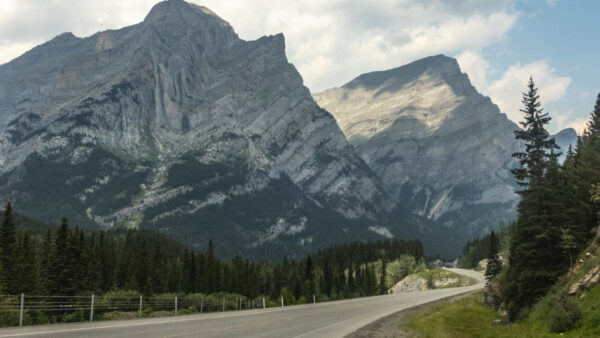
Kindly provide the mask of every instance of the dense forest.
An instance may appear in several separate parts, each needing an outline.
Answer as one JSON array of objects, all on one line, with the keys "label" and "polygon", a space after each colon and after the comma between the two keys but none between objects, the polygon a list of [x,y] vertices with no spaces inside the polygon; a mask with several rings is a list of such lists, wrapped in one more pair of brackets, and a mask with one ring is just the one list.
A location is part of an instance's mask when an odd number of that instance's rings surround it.
[{"label": "dense forest", "polygon": [[468,241],[462,248],[461,255],[458,259],[458,263],[459,267],[470,269],[474,269],[478,267],[479,262],[487,258],[488,258],[491,245],[495,244],[498,249],[498,254],[501,259],[506,259],[508,255],[508,251],[510,238],[510,231],[512,224],[506,226],[501,222],[498,233],[492,231],[492,232],[481,238],[475,238]]},{"label": "dense forest", "polygon": [[[248,298],[264,296],[276,299],[283,296],[288,303],[304,303],[314,295],[322,299],[335,299],[348,297],[372,295],[386,292],[386,265],[410,256],[410,263],[403,273],[396,273],[395,279],[411,273],[416,261],[423,261],[423,248],[419,241],[385,241],[373,243],[353,243],[335,246],[320,251],[299,261],[289,261],[284,257],[279,264],[246,261],[239,256],[228,261],[215,257],[213,245],[209,240],[207,252],[198,252],[189,249],[157,233],[131,230],[93,231],[70,228],[66,218],[57,229],[40,232],[40,225],[34,222],[34,231],[30,230],[26,219],[13,217],[11,205],[7,204],[0,230],[0,285],[2,294],[28,294],[73,296],[84,294],[102,294],[112,290],[127,290],[136,291],[144,295],[153,295],[165,293],[199,293],[208,294],[220,292],[240,294]],[[28,226],[19,226],[18,218]]]},{"label": "dense forest", "polygon": [[[533,305],[547,293],[562,275],[573,269],[575,258],[597,238],[600,206],[600,112],[600,98],[599,94],[591,117],[583,134],[579,139],[575,149],[569,149],[563,164],[559,164],[557,147],[545,127],[551,118],[543,112],[534,82],[530,79],[527,92],[523,94],[524,114],[523,129],[515,132],[517,139],[525,142],[525,151],[512,155],[519,160],[520,166],[512,171],[522,188],[519,192],[521,198],[518,207],[518,219],[507,228],[501,230],[500,235],[471,241],[464,247],[462,259],[465,266],[472,266],[487,253],[486,257],[495,263],[487,267],[496,271],[486,273],[492,293],[496,292],[497,305],[506,310],[510,320],[519,320],[527,317]],[[564,323],[566,317],[569,323],[558,326],[562,330],[570,330],[576,321],[574,308],[566,308],[570,302],[561,301],[552,309]],[[500,257],[505,262],[503,270],[495,265]]]}]

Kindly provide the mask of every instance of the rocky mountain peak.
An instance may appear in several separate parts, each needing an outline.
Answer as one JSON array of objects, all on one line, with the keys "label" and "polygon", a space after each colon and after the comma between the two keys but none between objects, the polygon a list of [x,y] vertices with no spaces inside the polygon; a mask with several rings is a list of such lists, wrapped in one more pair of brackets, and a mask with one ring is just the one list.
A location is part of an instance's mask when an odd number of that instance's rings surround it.
[{"label": "rocky mountain peak", "polygon": [[48,42],[49,43],[63,42],[64,41],[76,40],[78,39],[73,33],[69,32],[65,32],[61,34],[60,34]]},{"label": "rocky mountain peak", "polygon": [[443,223],[462,236],[482,235],[502,219],[508,220],[517,200],[510,170],[514,165],[511,154],[521,148],[512,133],[519,127],[503,115],[490,99],[478,93],[471,84],[466,74],[462,73],[456,60],[442,55],[435,55],[394,69],[361,75],[346,85],[313,95],[319,105],[332,113],[350,142],[398,200],[416,213]]},{"label": "rocky mountain peak", "polygon": [[383,132],[388,132],[395,127],[414,138],[427,137],[454,118],[458,118],[476,123],[490,110],[458,109],[468,100],[477,105],[489,99],[479,94],[472,86],[466,74],[462,73],[456,59],[437,54],[391,70],[373,72],[361,75],[340,88],[336,88],[314,95],[318,103],[333,114],[348,139],[368,139]]},{"label": "rocky mountain peak", "polygon": [[560,132],[554,135],[554,137],[559,143],[559,140],[564,140],[562,139],[569,140],[569,141],[577,138],[577,132],[572,128],[567,128],[560,131]]},{"label": "rocky mountain peak", "polygon": [[461,72],[460,68],[456,59],[441,54],[424,58],[403,66],[388,70],[372,72],[358,76],[358,77],[345,85],[341,88],[352,90],[362,88],[369,90],[377,89],[375,95],[378,96],[387,92],[397,92],[410,83],[424,77],[431,78],[436,78],[440,81],[451,85],[457,95],[464,95],[467,89],[473,91],[467,76]]},{"label": "rocky mountain peak", "polygon": [[222,39],[229,41],[237,37],[232,27],[227,22],[205,7],[186,2],[182,0],[169,0],[158,3],[154,6],[144,20],[144,24],[151,27],[163,35],[164,38],[171,38],[188,34],[192,32],[196,33],[201,32],[205,34],[208,33],[216,39]]}]

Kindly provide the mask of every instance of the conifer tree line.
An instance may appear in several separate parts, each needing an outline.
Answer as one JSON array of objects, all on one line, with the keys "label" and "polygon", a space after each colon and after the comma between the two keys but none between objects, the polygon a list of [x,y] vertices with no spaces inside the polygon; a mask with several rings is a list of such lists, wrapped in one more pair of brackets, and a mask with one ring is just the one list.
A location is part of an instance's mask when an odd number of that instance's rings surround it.
[{"label": "conifer tree line", "polygon": [[539,95],[531,78],[526,91],[522,96],[524,120],[521,124],[523,129],[515,132],[517,139],[523,141],[525,145],[524,151],[513,155],[521,165],[512,171],[522,188],[519,192],[521,198],[518,207],[518,219],[510,227],[510,243],[507,269],[499,278],[502,288],[502,298],[512,319],[523,318],[525,311],[544,295],[560,276],[569,270],[573,263],[573,257],[587,247],[596,234],[599,221],[598,217],[599,205],[594,201],[597,185],[600,181],[600,93],[584,134],[579,138],[575,149],[569,148],[562,166],[558,161],[559,154],[558,148],[546,129],[550,117],[542,110]]},{"label": "conifer tree line", "polygon": [[251,299],[262,296],[278,299],[283,296],[287,304],[312,301],[313,294],[322,300],[371,295],[387,292],[387,287],[381,284],[385,279],[385,263],[409,254],[417,260],[423,260],[423,250],[419,241],[386,241],[371,243],[354,243],[330,247],[300,261],[289,261],[284,257],[280,263],[274,264],[245,260],[238,256],[230,260],[215,257],[215,250],[210,240],[206,252],[198,252],[179,245],[165,245],[167,240],[165,236],[143,231],[87,231],[69,227],[68,220],[64,218],[57,230],[49,230],[43,235],[21,230],[15,224],[10,202],[5,209],[0,231],[0,294],[11,295],[21,294],[73,296],[77,295],[102,294],[110,291],[127,290],[136,291],[144,295],[156,295],[165,293],[210,294],[223,292],[241,295]]},{"label": "conifer tree line", "polygon": [[477,268],[480,261],[489,258],[490,249],[494,246],[500,259],[507,259],[508,243],[510,240],[510,232],[511,224],[507,227],[502,222],[499,227],[499,231],[497,233],[493,231],[485,236],[469,240],[463,247],[461,255],[458,259],[458,265],[463,268],[472,269]]}]

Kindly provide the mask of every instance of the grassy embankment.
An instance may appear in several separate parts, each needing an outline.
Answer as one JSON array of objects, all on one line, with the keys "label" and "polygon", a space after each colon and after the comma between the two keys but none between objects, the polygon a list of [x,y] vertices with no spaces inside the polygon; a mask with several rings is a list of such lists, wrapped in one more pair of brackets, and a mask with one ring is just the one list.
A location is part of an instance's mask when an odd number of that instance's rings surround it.
[{"label": "grassy embankment", "polygon": [[[494,320],[501,318],[496,310],[483,302],[483,292],[479,292],[471,296],[460,299],[413,314],[405,318],[400,324],[403,330],[408,331],[419,337],[569,337],[600,337],[600,284],[596,285],[588,290],[580,291],[576,296],[569,296],[568,291],[570,286],[581,279],[594,268],[600,265],[600,247],[592,250],[586,251],[579,258],[584,261],[578,264],[573,274],[563,276],[543,299],[535,305],[527,318],[520,322],[507,325],[494,324]],[[592,252],[591,257],[585,257],[586,252]],[[551,332],[552,327],[556,332],[565,331],[560,334]],[[570,326],[571,330],[559,330]],[[568,325],[570,320],[574,325]]]}]

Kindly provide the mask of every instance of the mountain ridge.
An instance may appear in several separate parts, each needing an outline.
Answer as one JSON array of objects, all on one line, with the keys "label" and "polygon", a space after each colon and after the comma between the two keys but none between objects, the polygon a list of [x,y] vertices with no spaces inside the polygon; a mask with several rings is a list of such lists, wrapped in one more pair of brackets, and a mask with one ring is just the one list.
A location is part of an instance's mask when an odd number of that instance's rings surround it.
[{"label": "mountain ridge", "polygon": [[[432,232],[436,224],[405,212],[388,193],[380,181],[348,143],[331,115],[316,105],[297,70],[286,60],[283,34],[247,41],[239,39],[230,25],[206,9],[177,0],[157,4],[142,23],[116,30],[104,31],[85,38],[64,34],[0,67],[0,198],[34,217],[52,221],[65,214],[78,226],[142,228],[156,230],[202,248],[210,237],[228,254],[266,255],[280,253],[292,256],[337,242],[386,238],[390,235],[410,239]],[[441,251],[450,252],[450,243]]]},{"label": "mountain ridge", "polygon": [[515,192],[517,187],[509,170],[517,165],[511,156],[523,147],[514,138],[514,133],[519,127],[502,113],[489,97],[481,95],[471,84],[467,74],[463,73],[455,59],[442,55],[435,55],[393,69],[362,74],[344,85],[313,94],[318,104],[332,113],[349,141],[399,201],[415,213],[443,223],[464,238],[478,237],[495,228],[502,221],[507,222],[514,219],[518,196]]}]

